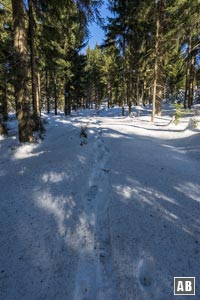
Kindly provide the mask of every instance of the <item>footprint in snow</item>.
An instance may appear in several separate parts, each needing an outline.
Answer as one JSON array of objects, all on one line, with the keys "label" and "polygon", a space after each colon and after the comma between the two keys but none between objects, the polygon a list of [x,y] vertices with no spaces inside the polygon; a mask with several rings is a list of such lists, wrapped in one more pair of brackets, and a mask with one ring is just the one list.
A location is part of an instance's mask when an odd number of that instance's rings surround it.
[{"label": "footprint in snow", "polygon": [[147,288],[153,285],[153,276],[154,266],[155,268],[153,259],[149,258],[143,259],[145,258],[142,258],[139,263],[138,266],[138,272],[139,280],[142,286]]},{"label": "footprint in snow", "polygon": [[88,190],[87,197],[88,201],[90,201],[96,196],[98,189],[99,188],[95,185],[93,185],[92,187],[91,185],[89,192]]}]

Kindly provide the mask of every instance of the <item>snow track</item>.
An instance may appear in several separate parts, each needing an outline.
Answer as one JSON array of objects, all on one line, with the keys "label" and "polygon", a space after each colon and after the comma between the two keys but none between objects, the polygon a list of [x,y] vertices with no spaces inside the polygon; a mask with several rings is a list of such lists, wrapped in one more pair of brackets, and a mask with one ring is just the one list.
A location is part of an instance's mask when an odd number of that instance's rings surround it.
[{"label": "snow track", "polygon": [[96,132],[96,140],[94,146],[94,157],[95,155],[94,163],[88,182],[88,191],[83,195],[82,200],[85,212],[87,210],[87,217],[84,215],[84,221],[82,221],[82,226],[81,230],[84,234],[85,238],[83,247],[80,251],[75,288],[73,300],[110,300],[115,299],[114,277],[112,270],[111,241],[109,228],[110,228],[109,220],[108,205],[110,188],[109,179],[110,170],[108,169],[109,151],[105,146],[100,126],[97,126]]}]

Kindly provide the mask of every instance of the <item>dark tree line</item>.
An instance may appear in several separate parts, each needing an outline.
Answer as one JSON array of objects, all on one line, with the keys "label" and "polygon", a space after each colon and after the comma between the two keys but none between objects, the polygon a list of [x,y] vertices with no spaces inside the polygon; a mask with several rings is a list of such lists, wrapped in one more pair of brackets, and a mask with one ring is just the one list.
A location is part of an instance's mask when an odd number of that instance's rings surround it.
[{"label": "dark tree line", "polygon": [[152,122],[155,114],[162,115],[162,102],[164,98],[175,98],[180,91],[184,94],[184,108],[192,108],[196,88],[200,86],[200,3],[196,0],[167,1],[163,0],[109,0],[108,5],[113,17],[109,17],[105,26],[106,38],[101,46],[96,45],[94,49],[88,48],[85,54],[80,50],[86,46],[88,37],[88,23],[96,18],[100,20],[98,9],[102,1],[84,0],[69,1],[63,0],[58,1],[48,0],[0,0],[0,125],[7,121],[9,111],[15,111],[18,119],[19,135],[20,142],[31,142],[33,138],[33,130],[40,130],[42,126],[40,116],[42,110],[53,111],[56,115],[60,109],[67,115],[80,107],[91,108],[94,104],[97,108],[103,100],[107,101],[109,107],[115,104],[121,105],[123,114],[126,103],[131,113],[133,105],[150,103],[152,107]]},{"label": "dark tree line", "polygon": [[153,122],[155,113],[160,115],[162,111],[162,101],[164,97],[174,96],[180,89],[185,90],[184,107],[189,109],[193,104],[194,90],[195,86],[199,86],[199,68],[200,62],[199,58],[200,50],[200,2],[196,0],[169,1],[163,0],[113,0],[109,1],[110,9],[113,15],[106,27],[107,33],[107,45],[113,44],[117,47],[121,60],[122,69],[121,74],[121,95],[122,115],[124,103],[128,103],[130,108],[132,104],[137,104],[142,101],[144,105],[148,102],[152,103],[152,120]]},{"label": "dark tree line", "polygon": [[0,75],[0,103],[1,123],[7,120],[9,110],[15,111],[18,119],[19,137],[20,142],[31,142],[33,139],[33,130],[39,130],[41,126],[40,115],[42,109],[46,109],[48,113],[53,108],[56,115],[59,109],[63,109],[66,114],[70,114],[72,106],[72,97],[77,99],[76,105],[81,104],[83,95],[81,87],[83,83],[82,72],[85,66],[85,56],[79,53],[84,45],[88,35],[88,22],[95,18],[99,18],[98,13],[98,8],[101,1],[83,0],[72,1],[34,0],[2,0],[0,4]]}]

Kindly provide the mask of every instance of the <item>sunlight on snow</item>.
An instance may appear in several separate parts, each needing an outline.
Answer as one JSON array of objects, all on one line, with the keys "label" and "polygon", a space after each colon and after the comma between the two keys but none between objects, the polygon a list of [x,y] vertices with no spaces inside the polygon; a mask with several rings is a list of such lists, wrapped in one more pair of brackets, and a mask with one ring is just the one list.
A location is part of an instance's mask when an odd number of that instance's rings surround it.
[{"label": "sunlight on snow", "polygon": [[77,155],[77,157],[80,162],[80,163],[85,164],[86,162],[86,157],[85,157],[81,155]]},{"label": "sunlight on snow", "polygon": [[95,132],[95,131],[91,129],[90,128],[88,132],[91,134],[94,134]]},{"label": "sunlight on snow", "polygon": [[129,199],[130,199],[132,195],[132,191],[134,191],[128,186],[123,186],[125,187],[120,186],[116,186],[116,187],[118,194],[122,195],[124,198]]},{"label": "sunlight on snow", "polygon": [[[104,133],[105,138],[106,137],[113,138],[122,138],[123,137],[124,138],[122,134],[112,133]],[[128,138],[127,136],[126,138]]]},{"label": "sunlight on snow", "polygon": [[38,153],[33,153],[33,151],[37,149],[38,145],[32,144],[26,144],[24,145],[20,145],[16,150],[14,154],[14,158],[17,159],[23,159],[33,157],[37,157],[42,154],[44,153],[44,151],[36,152]]},{"label": "sunlight on snow", "polygon": [[94,250],[95,238],[94,234],[92,230],[93,227],[96,222],[96,219],[94,214],[87,215],[83,210],[78,217],[78,221],[74,224],[76,226],[67,228],[66,227],[66,231],[65,240],[68,246],[72,249],[77,250],[83,254],[90,255],[92,254]]},{"label": "sunlight on snow", "polygon": [[70,177],[64,172],[60,173],[54,172],[49,172],[44,174],[43,173],[42,178],[43,182],[48,183],[58,183],[64,180],[64,179],[68,179]]},{"label": "sunlight on snow", "polygon": [[56,118],[56,120],[54,121],[64,124],[69,124],[72,123],[68,120],[67,120]]},{"label": "sunlight on snow", "polygon": [[[167,220],[174,223],[179,227],[186,232],[191,235],[192,233],[179,217],[173,213],[164,206],[164,201],[162,205],[162,202],[160,200],[169,202],[177,206],[178,206],[178,202],[177,204],[174,199],[170,198],[166,195],[157,191],[147,188],[140,186],[139,182],[135,182],[134,185],[137,188],[132,188],[129,186],[124,186],[120,185],[114,186],[115,192],[121,196],[122,196],[121,202],[128,204],[132,201],[132,203],[137,203],[135,202],[139,201],[141,206],[146,204],[150,206],[155,210],[158,212],[162,213],[162,216]],[[192,187],[186,185],[185,192],[188,195],[189,190],[194,190],[194,187],[190,188]],[[193,193],[194,200],[199,201],[199,195],[197,199],[197,194],[196,194]],[[181,186],[180,191],[184,192],[182,185]],[[199,191],[199,186],[196,186],[196,191]],[[189,194],[192,199],[191,193],[189,193]]]},{"label": "sunlight on snow", "polygon": [[73,196],[63,197],[65,196],[53,197],[52,194],[46,191],[46,192],[36,194],[36,202],[38,206],[39,207],[44,209],[55,217],[56,221],[57,221],[59,233],[60,235],[64,235],[66,231],[65,224],[64,225],[65,220],[70,218],[74,209],[76,205],[72,197]]},{"label": "sunlight on snow", "polygon": [[148,198],[155,198],[162,199],[171,203],[177,205],[176,201],[172,198],[170,198],[166,195],[155,190],[142,186],[136,181],[134,181],[133,184],[134,187],[118,185],[114,186],[115,189],[118,194],[122,196],[126,199],[135,198],[137,199],[140,198],[144,201],[148,203],[152,204]]},{"label": "sunlight on snow", "polygon": [[182,193],[188,196],[194,200],[198,202],[200,202],[200,185],[192,183],[193,182],[185,182],[180,184],[176,187],[174,187],[175,189],[181,193]]}]

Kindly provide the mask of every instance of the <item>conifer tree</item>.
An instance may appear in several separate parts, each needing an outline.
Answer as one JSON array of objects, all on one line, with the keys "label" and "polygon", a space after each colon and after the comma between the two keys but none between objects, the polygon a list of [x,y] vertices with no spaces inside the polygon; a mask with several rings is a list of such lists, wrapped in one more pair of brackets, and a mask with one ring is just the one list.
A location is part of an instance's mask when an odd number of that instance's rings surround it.
[{"label": "conifer tree", "polygon": [[34,128],[35,130],[39,130],[40,126],[40,122],[39,118],[40,108],[39,89],[38,76],[36,62],[35,38],[36,24],[34,13],[34,4],[33,0],[28,0],[28,10],[29,20],[28,37],[30,49],[30,56],[31,72],[32,92],[32,96],[33,116]]},{"label": "conifer tree", "polygon": [[13,21],[14,41],[15,65],[15,94],[17,106],[17,112],[19,135],[19,142],[32,142],[33,140],[30,115],[30,99],[28,93],[28,68],[27,45],[27,31],[25,25],[25,17],[24,4],[23,0],[12,0]]},{"label": "conifer tree", "polygon": [[8,110],[10,106],[11,91],[12,81],[12,63],[13,65],[12,47],[13,47],[11,38],[12,31],[11,26],[12,28],[12,9],[10,1],[4,0],[0,6],[0,113],[2,116],[2,121],[7,121],[8,117]]}]

